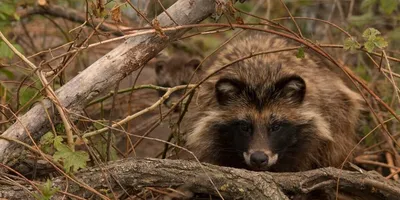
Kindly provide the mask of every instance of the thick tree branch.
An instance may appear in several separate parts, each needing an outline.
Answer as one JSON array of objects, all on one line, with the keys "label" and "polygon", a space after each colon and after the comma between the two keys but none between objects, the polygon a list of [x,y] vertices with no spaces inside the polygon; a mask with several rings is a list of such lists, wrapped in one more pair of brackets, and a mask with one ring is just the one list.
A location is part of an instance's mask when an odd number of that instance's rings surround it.
[{"label": "thick tree branch", "polygon": [[[287,199],[283,191],[287,194],[305,194],[315,190],[326,189],[336,189],[337,177],[341,177],[339,184],[340,191],[355,194],[360,194],[369,199],[397,199],[400,195],[400,184],[390,180],[387,180],[379,174],[372,172],[362,172],[344,171],[334,168],[326,168],[303,172],[293,173],[254,172],[245,170],[223,167],[206,164],[202,166],[198,163],[189,161],[181,160],[142,159],[138,160],[132,158],[110,163],[102,167],[103,169],[96,168],[83,171],[75,176],[97,190],[104,189],[108,185],[106,181],[110,181],[114,192],[123,192],[119,185],[120,183],[125,189],[132,188],[138,190],[148,187],[176,187],[184,184],[188,184],[193,186],[191,190],[197,193],[206,193],[216,195],[215,187],[209,181],[208,176],[213,180],[217,188],[226,199]],[[0,197],[15,199],[26,199],[29,194],[15,186],[11,190],[9,185],[0,186]],[[87,191],[74,184],[68,186],[68,192],[77,195],[81,197],[88,198],[91,194]],[[65,189],[65,179],[61,177],[53,179],[53,185],[60,188],[61,190]],[[203,171],[207,172],[207,177]],[[118,180],[119,184],[115,181]]]},{"label": "thick tree branch", "polygon": [[[87,103],[94,99],[99,94],[145,64],[159,52],[166,47],[169,42],[178,38],[184,34],[187,30],[179,30],[166,33],[167,37],[161,37],[155,34],[138,36],[129,39],[119,46],[98,60],[55,92],[62,106],[66,108],[71,112],[79,113]],[[34,139],[38,139],[49,127],[49,123],[45,109],[53,116],[52,109],[48,109],[52,106],[51,101],[46,100],[36,105],[20,118],[7,130],[2,135],[9,138],[13,138],[25,142],[29,142],[28,136],[25,130],[29,131]],[[167,10],[170,16],[181,25],[197,23],[201,21],[214,12],[215,8],[214,0],[179,0]],[[15,144],[5,140],[0,140],[0,163],[11,165],[16,162],[21,154],[21,147]],[[165,13],[161,13],[157,18],[161,26],[173,26],[174,22]]]}]

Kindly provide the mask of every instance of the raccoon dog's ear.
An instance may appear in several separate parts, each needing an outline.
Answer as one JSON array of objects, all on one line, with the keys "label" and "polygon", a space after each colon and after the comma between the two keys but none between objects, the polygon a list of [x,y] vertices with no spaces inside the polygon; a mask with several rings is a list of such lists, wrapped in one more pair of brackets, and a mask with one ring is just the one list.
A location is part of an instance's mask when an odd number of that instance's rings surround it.
[{"label": "raccoon dog's ear", "polygon": [[278,97],[285,100],[290,103],[294,103],[297,104],[301,103],[304,99],[305,94],[306,90],[306,83],[300,76],[294,75],[292,76],[285,77],[279,80],[275,85],[276,92],[279,94]]},{"label": "raccoon dog's ear", "polygon": [[189,67],[193,69],[194,70],[196,69],[201,62],[199,59],[195,58],[191,60],[185,64],[185,67]]},{"label": "raccoon dog's ear", "polygon": [[160,74],[160,73],[166,64],[166,62],[164,61],[157,61],[155,64],[155,71],[157,75]]},{"label": "raccoon dog's ear", "polygon": [[221,78],[223,79],[218,80],[215,86],[216,96],[217,100],[220,105],[225,105],[232,101],[236,99],[240,93],[244,90],[245,86],[245,84],[239,80],[226,78]]}]

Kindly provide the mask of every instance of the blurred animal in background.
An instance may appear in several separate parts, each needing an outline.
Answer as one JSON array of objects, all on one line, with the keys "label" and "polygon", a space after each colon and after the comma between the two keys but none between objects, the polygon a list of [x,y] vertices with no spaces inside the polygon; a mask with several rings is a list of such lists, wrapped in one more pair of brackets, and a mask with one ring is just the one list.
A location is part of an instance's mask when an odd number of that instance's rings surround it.
[{"label": "blurred animal in background", "polygon": [[[164,60],[160,60],[155,63],[156,83],[158,86],[167,87],[172,87],[182,85],[186,85],[190,83],[196,83],[199,79],[200,74],[204,72],[198,67],[200,63],[200,58],[193,58],[189,56],[184,53],[177,53],[169,58]],[[164,100],[164,105],[170,108],[184,95],[184,90],[180,90],[171,94],[168,99]],[[166,92],[159,90],[159,97],[163,96]],[[173,111],[178,111],[180,110],[179,106]]]}]

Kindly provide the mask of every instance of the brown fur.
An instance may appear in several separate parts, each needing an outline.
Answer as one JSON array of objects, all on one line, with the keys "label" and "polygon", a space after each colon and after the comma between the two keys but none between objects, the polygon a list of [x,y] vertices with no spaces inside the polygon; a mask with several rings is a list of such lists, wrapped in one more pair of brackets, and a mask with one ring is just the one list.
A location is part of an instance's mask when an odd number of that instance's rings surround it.
[{"label": "brown fur", "polygon": [[[184,53],[178,53],[166,60],[161,60],[157,61],[155,65],[156,79],[156,84],[159,86],[168,87],[172,87],[196,82],[198,79],[198,74],[202,73],[202,69],[196,69],[200,63],[200,61],[198,58],[194,58],[189,56]],[[164,102],[166,106],[170,107],[172,103],[175,103],[183,94],[183,90],[172,93],[168,99]],[[159,96],[161,97],[165,92],[160,91]]]},{"label": "brown fur", "polygon": [[[338,75],[328,69],[322,60],[310,52],[306,52],[306,57],[302,59],[296,58],[296,51],[286,51],[255,56],[232,65],[213,76],[200,87],[197,96],[192,104],[186,124],[187,132],[187,147],[197,155],[201,161],[236,167],[243,167],[223,163],[219,155],[216,140],[216,132],[211,128],[216,124],[220,124],[233,119],[249,117],[254,121],[262,123],[270,120],[272,113],[276,118],[285,119],[299,124],[311,122],[312,126],[305,136],[307,145],[298,152],[290,159],[278,160],[276,164],[266,170],[275,171],[300,171],[329,166],[339,167],[355,145],[356,134],[355,129],[359,114],[360,107],[360,96],[348,88]],[[303,102],[299,105],[284,101],[265,106],[261,111],[255,106],[247,102],[243,98],[234,100],[226,106],[222,106],[217,102],[215,85],[219,79],[226,78],[235,79],[245,83],[248,87],[257,88],[256,96],[266,95],[262,92],[282,78],[290,75],[297,75],[305,81],[306,90]],[[218,54],[216,60],[210,67],[206,74],[212,73],[224,65],[253,52],[265,51],[300,45],[282,38],[262,33],[250,33],[234,41]],[[262,133],[269,131],[257,126],[258,133],[249,145],[254,149],[270,150]]]},{"label": "brown fur", "polygon": [[[161,60],[157,61],[156,66],[156,72],[157,76],[156,80],[159,85],[170,87],[187,84],[195,71],[196,67],[200,64],[200,60],[196,58],[192,58],[182,53],[178,53],[166,60]],[[194,80],[191,80],[192,83],[196,81],[197,76],[194,76]],[[200,68],[197,72],[201,72]]]}]

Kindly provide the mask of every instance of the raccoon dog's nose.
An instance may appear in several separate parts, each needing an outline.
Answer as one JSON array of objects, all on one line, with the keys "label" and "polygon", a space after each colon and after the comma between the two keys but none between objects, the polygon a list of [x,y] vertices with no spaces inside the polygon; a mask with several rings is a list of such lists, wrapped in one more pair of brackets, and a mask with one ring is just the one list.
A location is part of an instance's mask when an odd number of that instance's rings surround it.
[{"label": "raccoon dog's nose", "polygon": [[268,164],[268,157],[264,152],[260,151],[255,151],[257,152],[252,153],[250,157],[250,161],[252,166],[259,167],[260,167],[264,166]]}]

